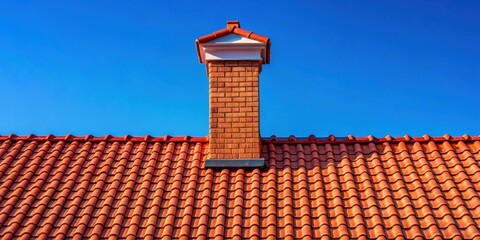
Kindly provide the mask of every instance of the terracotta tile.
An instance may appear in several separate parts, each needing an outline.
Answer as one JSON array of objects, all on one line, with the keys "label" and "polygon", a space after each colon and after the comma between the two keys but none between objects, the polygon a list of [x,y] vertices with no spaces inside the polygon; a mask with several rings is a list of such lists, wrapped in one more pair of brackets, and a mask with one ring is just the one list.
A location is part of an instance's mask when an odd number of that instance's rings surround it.
[{"label": "terracotta tile", "polygon": [[306,238],[337,237],[362,238],[403,236],[408,239],[423,238],[471,238],[479,236],[480,210],[479,156],[480,146],[477,140],[454,142],[369,143],[365,142],[352,143],[332,142],[325,144],[299,143],[298,137],[295,143],[266,143],[263,148],[269,167],[264,171],[214,171],[201,168],[205,155],[206,143],[166,142],[67,142],[50,142],[40,139],[29,142],[6,140],[0,143],[0,217],[2,238],[17,236],[44,238],[55,236],[93,236],[151,237],[164,235],[179,238],[191,236],[199,238],[227,236],[246,238]]}]

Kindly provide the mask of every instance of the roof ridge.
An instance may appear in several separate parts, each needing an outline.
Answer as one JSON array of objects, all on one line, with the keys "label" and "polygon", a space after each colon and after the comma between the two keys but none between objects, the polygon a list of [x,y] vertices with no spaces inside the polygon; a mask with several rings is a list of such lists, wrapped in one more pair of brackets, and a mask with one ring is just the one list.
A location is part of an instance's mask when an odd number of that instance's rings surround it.
[{"label": "roof ridge", "polygon": [[[349,135],[346,137],[338,137],[330,134],[328,137],[316,137],[314,134],[307,137],[299,137],[292,135],[288,137],[278,137],[274,135],[262,138],[262,143],[276,143],[280,144],[285,143],[354,143],[377,142],[427,142],[432,141],[436,142],[443,141],[455,142],[462,141],[480,141],[480,136],[471,136],[467,134],[460,136],[452,136],[448,134],[441,136],[431,136],[427,134],[420,137],[412,137],[408,135],[397,137],[387,136],[378,138],[371,135],[364,137],[356,137]],[[150,135],[140,136],[132,136],[128,134],[121,136],[113,136],[109,134],[102,136],[95,136],[91,135],[77,136],[70,134],[62,136],[56,136],[52,134],[41,136],[39,136],[32,134],[20,136],[13,134],[0,136],[0,141],[10,140],[25,141],[86,141],[99,142],[103,141],[118,142],[126,142],[130,141],[135,142],[202,142],[204,143],[209,141],[208,136],[191,136],[187,135],[181,136],[172,136],[168,135],[155,137]]]},{"label": "roof ridge", "polygon": [[333,135],[329,135],[328,137],[316,137],[315,135],[311,135],[307,137],[297,137],[293,135],[286,137],[277,137],[274,135],[268,138],[262,138],[263,143],[353,143],[376,142],[427,142],[432,141],[436,142],[441,141],[448,141],[452,142],[463,141],[480,141],[480,136],[471,136],[467,134],[460,136],[452,136],[448,134],[441,136],[437,136],[433,137],[427,134],[420,137],[412,137],[408,134],[400,137],[394,137],[387,135],[384,137],[377,138],[372,135],[368,135],[367,137],[356,137],[349,135],[346,137],[337,137]]}]

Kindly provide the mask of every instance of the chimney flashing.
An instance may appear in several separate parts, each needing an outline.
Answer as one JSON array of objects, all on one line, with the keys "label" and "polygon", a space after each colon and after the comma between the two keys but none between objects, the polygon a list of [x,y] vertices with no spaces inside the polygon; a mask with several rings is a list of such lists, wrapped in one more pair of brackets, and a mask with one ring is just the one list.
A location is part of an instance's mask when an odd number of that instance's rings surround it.
[{"label": "chimney flashing", "polygon": [[205,163],[205,168],[220,169],[224,169],[228,168],[231,169],[240,168],[244,169],[255,168],[262,168],[266,167],[265,160],[264,158],[246,158],[244,159],[207,159]]}]

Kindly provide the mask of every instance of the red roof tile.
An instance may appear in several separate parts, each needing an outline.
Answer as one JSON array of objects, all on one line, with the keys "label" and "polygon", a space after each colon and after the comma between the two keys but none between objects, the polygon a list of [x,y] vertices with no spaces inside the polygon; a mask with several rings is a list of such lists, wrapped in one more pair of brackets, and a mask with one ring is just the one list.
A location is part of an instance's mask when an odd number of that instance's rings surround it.
[{"label": "red roof tile", "polygon": [[480,137],[409,137],[361,138],[347,137],[269,138],[263,140],[263,156],[268,164],[267,169],[243,170],[226,169],[219,171],[203,168],[208,148],[208,138],[176,137],[96,137],[16,136],[0,136],[0,239],[37,238],[41,239],[59,237],[101,238],[112,237],[158,238],[162,237],[206,239],[222,238],[283,239],[303,238],[308,239],[335,238],[394,238],[400,236],[410,239],[458,238],[469,239],[480,236]]}]

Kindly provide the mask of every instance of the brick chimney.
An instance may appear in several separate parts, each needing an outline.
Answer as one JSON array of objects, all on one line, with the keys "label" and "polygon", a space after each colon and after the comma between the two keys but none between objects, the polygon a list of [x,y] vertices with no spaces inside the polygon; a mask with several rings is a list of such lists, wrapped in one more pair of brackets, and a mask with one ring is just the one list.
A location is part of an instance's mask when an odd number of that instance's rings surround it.
[{"label": "brick chimney", "polygon": [[259,167],[264,166],[264,159],[260,158],[261,154],[261,142],[259,128],[259,74],[262,69],[262,65],[270,62],[270,42],[268,38],[240,28],[239,21],[228,21],[226,28],[196,39],[197,50],[200,62],[206,64],[209,81],[210,126],[209,131],[209,155],[205,167],[219,168],[236,167]]}]

